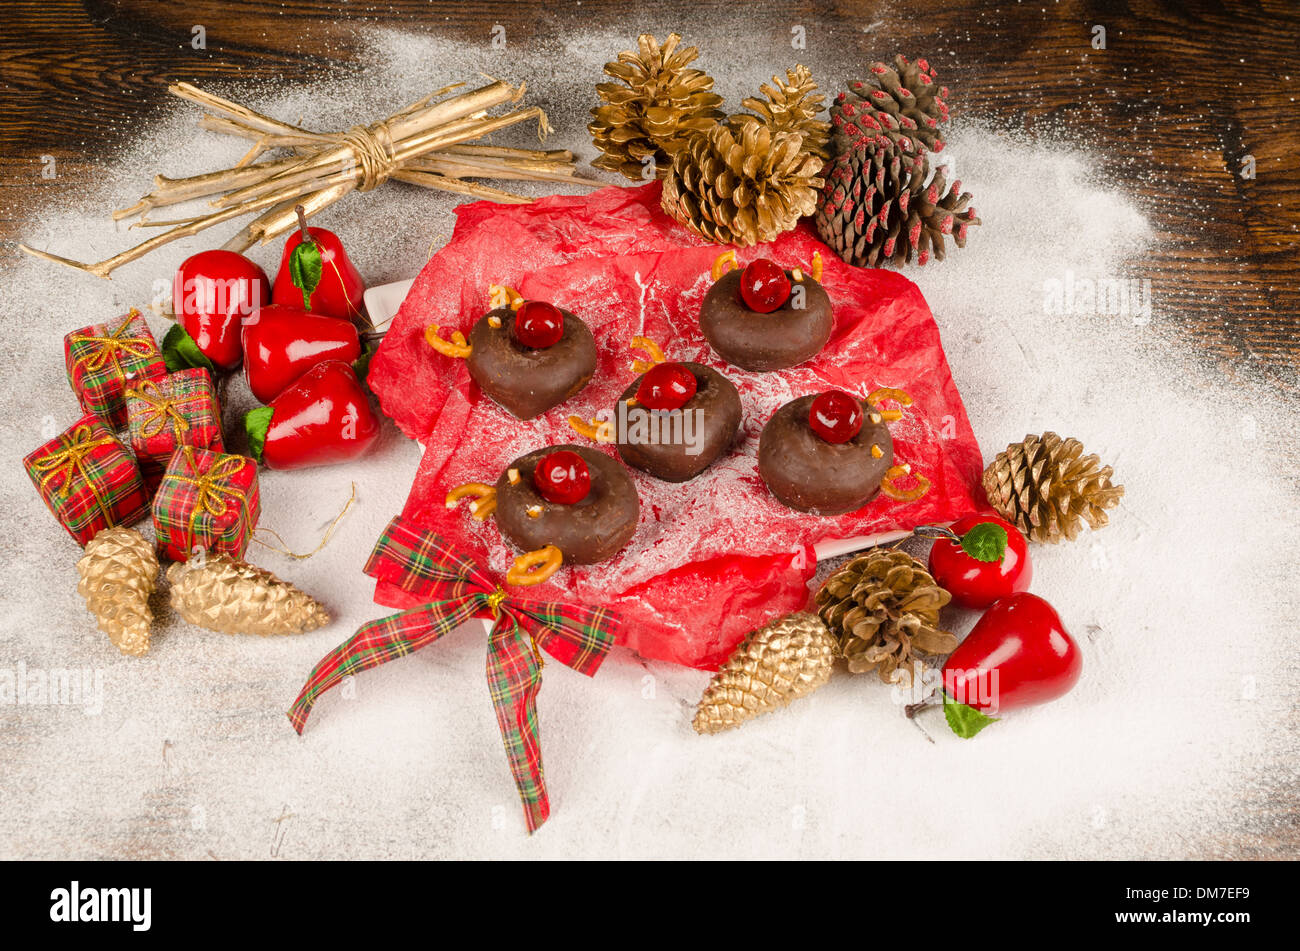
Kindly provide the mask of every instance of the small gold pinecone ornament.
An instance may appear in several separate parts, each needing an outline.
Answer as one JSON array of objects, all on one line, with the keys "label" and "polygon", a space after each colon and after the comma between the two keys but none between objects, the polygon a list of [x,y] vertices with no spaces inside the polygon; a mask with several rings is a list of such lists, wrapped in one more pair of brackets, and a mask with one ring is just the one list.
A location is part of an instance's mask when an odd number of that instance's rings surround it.
[{"label": "small gold pinecone ornament", "polygon": [[673,156],[691,135],[709,130],[724,114],[718,107],[723,99],[712,91],[713,79],[701,70],[686,68],[699,55],[696,47],[677,48],[682,38],[673,32],[661,47],[652,33],[639,35],[637,52],[620,52],[617,61],[606,64],[603,72],[619,82],[602,82],[595,87],[604,104],[592,109],[593,120],[587,128],[601,154],[592,164],[596,167],[617,172],[632,180],[649,179],[647,159],[652,159],[655,177],[662,179],[667,173]]},{"label": "small gold pinecone ornament", "polygon": [[949,90],[936,84],[936,72],[924,58],[910,63],[905,57],[897,55],[892,68],[883,62],[875,62],[870,68],[869,81],[851,81],[849,91],[838,94],[830,112],[833,133],[844,145],[865,137],[882,136],[905,153],[919,154],[927,150],[938,152],[944,147],[941,125],[949,119],[949,109],[945,102]]},{"label": "small gold pinecone ornament", "polygon": [[87,545],[77,565],[79,575],[78,592],[85,598],[88,610],[96,617],[99,627],[122,653],[140,657],[148,651],[153,618],[148,599],[155,589],[160,568],[153,546],[136,530],[118,526],[100,530]]},{"label": "small gold pinecone ornament", "polygon": [[824,97],[820,94],[809,70],[804,65],[797,65],[792,69],[787,70],[785,82],[776,76],[772,76],[772,85],[764,84],[759,88],[766,98],[748,97],[741,103],[757,115],[739,114],[731,117],[732,124],[761,123],[776,131],[798,133],[803,139],[803,150],[824,160],[828,157],[827,144],[829,140],[830,124],[816,116],[824,110]]},{"label": "small gold pinecone ornament", "polygon": [[665,212],[689,229],[712,243],[746,246],[769,241],[795,227],[801,217],[814,213],[823,180],[819,175],[823,162],[817,155],[805,151],[801,134],[774,130],[763,123],[743,119],[717,124],[705,134],[697,135],[675,157],[664,183],[661,204]]},{"label": "small gold pinecone ornament", "polygon": [[957,247],[965,247],[969,227],[981,223],[970,203],[972,195],[961,191],[960,181],[948,182],[943,168],[936,170],[931,181],[927,155],[907,153],[880,135],[845,145],[837,136],[837,146],[843,146],[825,170],[825,186],[816,209],[815,224],[821,237],[846,263],[862,267],[915,262],[922,266],[932,259],[942,261],[946,255],[945,236],[950,236]]},{"label": "small gold pinecone ornament", "polygon": [[224,554],[209,554],[199,563],[174,563],[167,571],[172,606],[183,619],[194,625],[222,633],[267,635],[296,634],[319,628],[331,620],[324,608],[311,597],[267,571]]},{"label": "small gold pinecone ornament", "polygon": [[911,686],[914,664],[922,661],[916,654],[940,655],[949,653],[957,647],[957,638],[938,627],[940,609],[950,601],[950,593],[940,586],[917,559],[899,549],[874,549],[852,558],[828,578],[815,597],[818,614],[839,640],[840,648],[854,674],[875,669],[883,682]]},{"label": "small gold pinecone ornament", "polygon": [[1074,540],[1084,520],[1094,530],[1108,523],[1107,510],[1117,505],[1124,492],[1123,486],[1112,485],[1113,467],[1101,465],[1097,454],[1083,455],[1083,446],[1076,438],[1063,439],[1053,432],[1045,432],[1041,436],[1027,435],[1022,442],[1011,444],[990,463],[983,474],[983,485],[990,503],[996,511],[1035,541],[1057,543],[1063,538]]},{"label": "small gold pinecone ornament", "polygon": [[713,678],[699,702],[693,724],[696,733],[709,734],[730,729],[752,718],[779,708],[820,688],[830,677],[838,651],[835,639],[817,616],[806,611],[784,616],[749,633]]}]

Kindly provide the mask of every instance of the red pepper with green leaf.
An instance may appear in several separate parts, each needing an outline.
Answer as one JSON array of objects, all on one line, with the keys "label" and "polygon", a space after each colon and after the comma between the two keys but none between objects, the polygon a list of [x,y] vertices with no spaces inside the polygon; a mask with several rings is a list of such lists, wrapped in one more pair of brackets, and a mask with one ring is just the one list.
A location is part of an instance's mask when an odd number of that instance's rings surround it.
[{"label": "red pepper with green leaf", "polygon": [[287,240],[271,294],[271,303],[299,307],[310,312],[366,324],[363,310],[365,283],[344,249],[337,235],[325,229],[307,226],[303,206],[298,206],[300,229]]},{"label": "red pepper with green leaf", "polygon": [[380,420],[372,408],[366,391],[351,364],[340,360],[327,360],[316,365],[265,406],[249,411],[244,419],[252,456],[272,469],[294,469],[347,462],[364,454],[376,441],[380,432]]},{"label": "red pepper with green leaf", "polygon": [[357,328],[349,321],[305,311],[300,308],[281,305],[269,305],[260,309],[244,321],[242,334],[245,377],[254,396],[259,402],[269,403],[310,369],[325,360],[334,359],[351,363],[361,357],[361,343]]}]

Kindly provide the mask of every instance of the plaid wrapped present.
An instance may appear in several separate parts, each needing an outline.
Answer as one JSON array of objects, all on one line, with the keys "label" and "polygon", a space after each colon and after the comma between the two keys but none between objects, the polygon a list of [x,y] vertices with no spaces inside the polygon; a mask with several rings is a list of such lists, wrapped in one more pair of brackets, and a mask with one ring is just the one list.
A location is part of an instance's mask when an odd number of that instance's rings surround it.
[{"label": "plaid wrapped present", "polygon": [[149,498],[134,457],[98,417],[89,415],[24,458],[24,467],[49,509],[83,548],[101,529],[117,525],[128,525],[144,517],[149,509]]},{"label": "plaid wrapped present", "polygon": [[207,369],[195,368],[180,371],[155,380],[144,380],[127,389],[126,402],[130,443],[135,454],[146,486],[151,492],[155,491],[175,450],[183,446],[225,452],[220,422],[220,412],[211,377]]},{"label": "plaid wrapped present", "polygon": [[163,476],[153,502],[152,512],[157,544],[164,555],[176,561],[186,561],[193,552],[225,553],[237,558],[242,556],[251,538],[260,513],[256,462],[250,458],[183,446],[175,451]]},{"label": "plaid wrapped present", "polygon": [[85,413],[100,416],[114,429],[123,429],[127,424],[125,390],[142,380],[162,378],[166,373],[165,363],[153,336],[139,311],[132,309],[120,322],[93,325],[66,335],[64,342],[68,379]]}]

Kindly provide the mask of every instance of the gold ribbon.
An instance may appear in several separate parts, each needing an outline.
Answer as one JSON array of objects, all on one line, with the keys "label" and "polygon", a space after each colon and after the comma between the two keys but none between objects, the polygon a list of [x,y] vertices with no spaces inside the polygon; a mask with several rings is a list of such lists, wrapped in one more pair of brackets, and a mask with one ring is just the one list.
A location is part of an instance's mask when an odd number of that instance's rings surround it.
[{"label": "gold ribbon", "polygon": [[492,613],[495,620],[499,615],[499,608],[501,604],[507,597],[507,593],[503,587],[498,586],[486,599],[487,606]]},{"label": "gold ribbon", "polygon": [[89,489],[102,515],[111,525],[113,518],[94,482],[85,468],[85,459],[97,448],[117,442],[116,438],[110,435],[95,438],[91,424],[81,424],[61,436],[64,448],[32,462],[32,470],[44,474],[38,486],[44,495],[51,482],[58,476],[63,475],[63,484],[58,491],[64,500],[70,496],[74,478],[79,476]]},{"label": "gold ribbon", "polygon": [[189,524],[190,548],[193,549],[197,520],[205,513],[215,520],[226,514],[230,506],[230,499],[236,500],[240,508],[242,521],[248,526],[247,498],[241,490],[222,484],[225,480],[240,472],[250,461],[244,457],[235,455],[224,456],[205,473],[198,473],[198,468],[191,447],[182,447],[190,470],[196,474],[197,478],[181,475],[172,475],[171,479],[193,486],[197,489]]},{"label": "gold ribbon", "polygon": [[145,380],[127,393],[145,402],[149,408],[140,427],[140,434],[148,438],[159,435],[168,418],[171,418],[176,442],[179,447],[183,433],[189,429],[189,423],[176,407],[200,400],[207,400],[207,394],[200,392],[193,393],[183,396],[166,396],[153,380]]},{"label": "gold ribbon", "polygon": [[120,352],[126,352],[142,359],[148,357],[155,348],[151,340],[128,338],[124,339],[120,336],[129,328],[133,320],[141,315],[139,311],[133,308],[117,329],[106,335],[97,335],[75,334],[70,338],[70,343],[94,343],[98,346],[90,353],[78,358],[75,362],[91,373],[102,369],[111,361],[122,374],[126,372],[120,362]]}]

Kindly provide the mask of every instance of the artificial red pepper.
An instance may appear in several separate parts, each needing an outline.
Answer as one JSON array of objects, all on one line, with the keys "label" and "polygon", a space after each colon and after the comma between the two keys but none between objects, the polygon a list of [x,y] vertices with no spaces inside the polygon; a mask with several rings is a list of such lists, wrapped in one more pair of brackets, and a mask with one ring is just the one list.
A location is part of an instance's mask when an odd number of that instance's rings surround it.
[{"label": "artificial red pepper", "polygon": [[953,604],[971,608],[985,608],[999,600],[1029,588],[1032,576],[1032,568],[1026,540],[1016,527],[994,514],[967,515],[953,524],[948,533],[934,542],[929,555],[929,571],[939,585],[951,593]]},{"label": "artificial red pepper", "polygon": [[1022,591],[1000,601],[988,609],[949,658],[942,671],[945,714],[953,731],[964,737],[972,737],[991,722],[996,713],[1055,700],[1072,689],[1082,673],[1082,655],[1052,606],[1039,596]]},{"label": "artificial red pepper", "polygon": [[269,305],[261,308],[244,321],[242,335],[245,377],[254,396],[259,402],[269,403],[315,365],[329,359],[351,362],[361,357],[361,345],[357,328],[349,321],[304,311],[300,308],[281,305]]},{"label": "artificial red pepper", "polygon": [[324,228],[307,227],[300,207],[300,228],[289,237],[285,245],[279,269],[272,290],[272,303],[295,306],[318,314],[365,323],[363,307],[365,283],[344,249],[340,237]]},{"label": "artificial red pepper", "polygon": [[212,364],[206,368],[228,370],[238,366],[242,356],[241,333],[242,320],[270,300],[270,287],[265,273],[257,264],[232,251],[217,249],[200,252],[186,259],[176,271],[173,282],[173,312],[178,323],[163,341],[169,369],[175,370],[183,366],[204,366],[203,357]]},{"label": "artificial red pepper", "polygon": [[327,360],[310,369],[266,406],[249,411],[244,418],[252,456],[272,469],[294,469],[345,462],[359,457],[377,440],[380,430],[380,421],[372,409],[365,390],[350,364],[340,360]]}]

